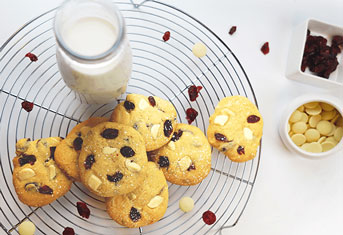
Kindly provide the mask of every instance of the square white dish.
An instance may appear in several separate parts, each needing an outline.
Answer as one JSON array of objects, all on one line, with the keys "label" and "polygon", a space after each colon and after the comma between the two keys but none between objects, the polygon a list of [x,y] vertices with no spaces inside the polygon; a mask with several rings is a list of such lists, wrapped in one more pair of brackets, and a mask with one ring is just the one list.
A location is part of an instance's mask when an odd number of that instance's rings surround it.
[{"label": "square white dish", "polygon": [[330,45],[332,37],[336,35],[343,35],[343,27],[338,26],[326,23],[318,20],[312,19],[308,19],[294,29],[290,45],[286,70],[286,77],[289,79],[304,83],[315,86],[328,89],[335,88],[343,88],[343,57],[342,55],[343,51],[337,55],[337,59],[339,64],[334,72],[331,73],[328,79],[318,76],[311,72],[308,68],[303,73],[301,70],[301,65],[306,41],[307,37],[307,32],[308,28],[311,32],[311,35],[322,36],[328,40],[328,44]]}]

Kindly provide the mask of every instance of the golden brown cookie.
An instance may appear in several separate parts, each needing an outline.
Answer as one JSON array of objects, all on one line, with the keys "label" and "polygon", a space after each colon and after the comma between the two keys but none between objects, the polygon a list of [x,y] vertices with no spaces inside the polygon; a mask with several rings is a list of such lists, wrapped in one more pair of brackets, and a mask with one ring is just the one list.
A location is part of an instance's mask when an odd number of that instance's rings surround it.
[{"label": "golden brown cookie", "polygon": [[263,119],[257,108],[248,98],[241,96],[234,96],[223,98],[216,107],[214,112],[209,119],[209,126],[207,132],[209,143],[227,156],[233,161],[238,162],[244,162],[253,159],[255,156],[262,136],[263,128]]},{"label": "golden brown cookie", "polygon": [[151,96],[147,97],[143,95],[135,94],[129,94],[124,102],[120,103],[114,110],[111,116],[111,121],[118,122],[132,127],[138,131],[142,135],[145,142],[147,151],[155,150],[166,144],[170,139],[176,124],[176,111],[173,105],[168,101],[155,96]]},{"label": "golden brown cookie", "polygon": [[52,137],[48,138],[44,138],[33,141],[27,138],[19,140],[16,145],[16,156],[13,160],[14,167],[13,174],[13,183],[17,194],[20,201],[27,205],[37,207],[49,204],[69,191],[72,183],[62,171],[56,166],[54,159],[54,153],[57,145],[61,142],[62,138],[58,137]]},{"label": "golden brown cookie", "polygon": [[197,127],[185,124],[177,124],[175,131],[171,140],[168,144],[156,151],[155,156],[155,161],[161,168],[167,180],[172,183],[180,185],[194,185],[199,183],[207,176],[211,169],[211,148],[204,133]]},{"label": "golden brown cookie", "polygon": [[162,218],[165,213],[168,206],[168,186],[162,171],[152,162],[148,162],[147,167],[146,179],[143,184],[133,191],[125,195],[120,195],[109,198],[106,199],[106,205],[107,211],[111,218],[121,225],[131,228],[145,226],[156,222]]},{"label": "golden brown cookie", "polygon": [[73,180],[80,181],[78,165],[78,158],[86,135],[90,129],[98,124],[103,122],[108,121],[108,118],[102,117],[92,117],[87,120],[76,125],[67,136],[57,147],[55,153],[55,160],[58,166]]},{"label": "golden brown cookie", "polygon": [[109,197],[119,194],[125,194],[131,192],[143,182],[146,170],[147,158],[144,142],[142,136],[135,130],[131,127],[121,124],[113,122],[104,122],[94,127],[89,131],[85,140],[84,146],[81,151],[79,158],[80,177],[83,184],[94,193],[100,196]]}]

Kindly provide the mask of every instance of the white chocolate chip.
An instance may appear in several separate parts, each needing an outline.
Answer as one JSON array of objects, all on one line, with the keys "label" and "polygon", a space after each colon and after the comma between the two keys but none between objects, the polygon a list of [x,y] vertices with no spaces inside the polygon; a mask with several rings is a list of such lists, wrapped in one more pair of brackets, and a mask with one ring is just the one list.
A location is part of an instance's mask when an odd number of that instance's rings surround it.
[{"label": "white chocolate chip", "polygon": [[324,111],[330,111],[334,110],[334,107],[332,105],[325,103],[320,103],[321,106]]},{"label": "white chocolate chip", "polygon": [[139,172],[141,169],[140,165],[139,165],[136,163],[128,159],[126,159],[125,164],[128,170],[132,172]]},{"label": "white chocolate chip", "polygon": [[250,130],[252,129],[246,128],[243,129],[244,137],[248,140],[252,140],[253,138],[253,132]]},{"label": "white chocolate chip", "polygon": [[103,148],[103,153],[106,154],[112,154],[118,151],[118,149],[116,148],[114,148],[107,146]]},{"label": "white chocolate chip", "polygon": [[302,134],[307,130],[307,126],[305,122],[297,122],[293,124],[291,129],[292,129],[293,132],[297,134]]},{"label": "white chocolate chip", "polygon": [[307,114],[311,115],[315,116],[313,115],[317,115],[321,113],[322,111],[322,109],[320,105],[318,105],[313,108],[306,108],[305,110]]},{"label": "white chocolate chip", "polygon": [[314,108],[320,104],[317,102],[310,102],[305,104],[304,103],[305,108],[311,108],[309,109]]},{"label": "white chocolate chip", "polygon": [[163,201],[163,197],[157,195],[156,197],[155,195],[155,197],[151,199],[147,206],[152,209],[153,209],[159,206]]},{"label": "white chocolate chip", "polygon": [[229,116],[235,116],[235,114],[232,110],[225,108],[221,111],[227,114],[229,114]]},{"label": "white chocolate chip", "polygon": [[322,137],[321,136],[317,142],[321,144],[322,143],[327,139],[325,138],[327,137],[323,136]]},{"label": "white chocolate chip", "polygon": [[199,42],[195,44],[194,45],[192,49],[193,54],[197,57],[200,58],[206,55],[207,49],[205,45],[203,43]]},{"label": "white chocolate chip", "polygon": [[89,177],[88,182],[89,187],[95,191],[98,189],[98,188],[102,183],[101,179],[100,179],[96,176],[93,174]]},{"label": "white chocolate chip", "polygon": [[336,110],[331,110],[333,111],[324,111],[321,113],[322,119],[323,120],[329,120],[333,119],[336,115]]},{"label": "white chocolate chip", "polygon": [[173,141],[171,141],[168,143],[168,146],[171,150],[175,150],[176,149],[175,144]]},{"label": "white chocolate chip", "polygon": [[321,115],[313,115],[315,116],[311,116],[309,119],[309,123],[310,127],[315,128],[320,120],[321,120]]},{"label": "white chocolate chip", "polygon": [[303,145],[306,141],[306,137],[302,134],[293,134],[291,138],[294,143],[299,146]]},{"label": "white chocolate chip", "polygon": [[23,168],[23,169],[19,171],[18,176],[19,180],[22,180],[20,181],[28,179],[34,176],[35,176],[35,172],[32,169],[28,168]]},{"label": "white chocolate chip", "polygon": [[302,112],[298,111],[300,110],[295,110],[291,115],[289,119],[289,122],[294,123],[300,121],[302,116]]},{"label": "white chocolate chip", "polygon": [[184,157],[178,161],[178,164],[181,170],[181,171],[185,171],[191,166],[192,162],[193,161],[189,158],[191,157],[186,156]]},{"label": "white chocolate chip", "polygon": [[194,202],[192,198],[188,197],[182,197],[179,202],[179,207],[182,211],[186,213],[187,212],[191,211],[194,207]]},{"label": "white chocolate chip", "polygon": [[327,151],[335,147],[336,144],[333,143],[328,141],[324,141],[326,142],[321,143],[322,149],[323,152]]},{"label": "white chocolate chip", "polygon": [[300,121],[303,122],[307,123],[308,119],[308,115],[305,113],[301,113],[302,116]]},{"label": "white chocolate chip", "polygon": [[339,142],[343,136],[343,127],[337,127],[335,131],[334,132],[334,137],[337,142]]},{"label": "white chocolate chip", "polygon": [[128,197],[130,200],[134,200],[138,197],[133,193],[129,193],[128,196]]},{"label": "white chocolate chip", "polygon": [[330,122],[323,120],[322,120],[317,124],[316,128],[320,133],[320,134],[324,135],[328,135],[332,130],[332,124]]},{"label": "white chocolate chip", "polygon": [[296,109],[300,111],[300,112],[304,112],[305,108],[303,105],[300,106]]},{"label": "white chocolate chip", "polygon": [[18,231],[20,235],[34,235],[35,231],[35,226],[31,221],[27,220],[23,221],[18,227]]},{"label": "white chocolate chip", "polygon": [[139,103],[139,108],[142,110],[146,109],[149,105],[147,101],[143,99],[141,99]]},{"label": "white chocolate chip", "polygon": [[214,121],[214,124],[218,124],[222,126],[225,125],[226,121],[227,123],[228,117],[227,115],[219,115],[217,116],[216,117]]},{"label": "white chocolate chip", "polygon": [[50,165],[49,168],[49,176],[50,180],[54,179],[56,175],[56,169],[54,165]]},{"label": "white chocolate chip", "polygon": [[307,142],[311,142],[318,141],[320,137],[320,133],[319,132],[317,129],[308,129],[307,131],[306,129],[305,135]]},{"label": "white chocolate chip", "polygon": [[160,127],[160,124],[154,124],[151,128],[151,133],[153,138],[156,139],[157,137],[158,132]]}]

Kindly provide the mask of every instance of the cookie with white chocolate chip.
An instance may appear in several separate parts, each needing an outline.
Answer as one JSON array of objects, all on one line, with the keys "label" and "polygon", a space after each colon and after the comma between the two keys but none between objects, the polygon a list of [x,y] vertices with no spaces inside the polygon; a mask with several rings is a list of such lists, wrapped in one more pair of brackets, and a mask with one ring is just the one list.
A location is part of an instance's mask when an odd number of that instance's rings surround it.
[{"label": "cookie with white chocolate chip", "polygon": [[81,181],[89,190],[98,195],[104,197],[110,197],[119,194],[125,194],[130,192],[140,185],[141,185],[145,177],[147,158],[144,142],[142,136],[135,130],[131,127],[121,124],[113,122],[103,122],[92,128],[88,133],[86,138],[78,160]]},{"label": "cookie with white chocolate chip", "polygon": [[108,121],[108,118],[102,117],[92,117],[87,120],[80,123],[73,128],[67,136],[57,147],[55,153],[55,160],[58,166],[73,180],[80,181],[78,165],[78,158],[85,138],[87,134],[90,129],[98,124],[103,122]]},{"label": "cookie with white chocolate chip", "polygon": [[176,120],[176,111],[173,105],[168,101],[155,96],[151,96],[147,97],[139,94],[129,94],[124,102],[120,103],[114,110],[110,120],[116,122],[124,124],[132,127],[138,131],[142,135],[145,142],[147,151],[153,151],[165,145],[171,139],[174,128],[175,130]]},{"label": "cookie with white chocolate chip", "polygon": [[13,160],[14,169],[13,172],[13,181],[14,187],[20,201],[27,205],[37,207],[49,204],[69,191],[72,183],[64,173],[55,165],[54,156],[56,146],[61,142],[62,138],[58,137],[50,137],[48,138],[44,138],[33,141],[27,138],[19,140],[16,145],[16,156]]},{"label": "cookie with white chocolate chip", "polygon": [[187,186],[190,185],[195,185],[201,182],[208,174],[211,168],[211,148],[203,132],[197,127],[190,125],[178,123],[176,127],[175,131],[171,140],[168,144],[157,150],[155,160],[156,164],[162,169],[165,176],[168,181],[175,184]]},{"label": "cookie with white chocolate chip", "polygon": [[209,143],[230,158],[233,162],[244,162],[253,159],[255,156],[262,136],[263,128],[263,119],[257,108],[248,98],[241,96],[230,96],[222,99],[215,108],[215,112],[210,116],[209,125],[207,132]]},{"label": "cookie with white chocolate chip", "polygon": [[111,218],[117,222],[117,223],[130,228],[145,226],[156,222],[162,218],[165,213],[168,206],[168,186],[162,171],[152,162],[148,162],[147,167],[146,179],[143,184],[133,191],[125,195],[119,195],[106,199],[106,205],[107,211]]}]

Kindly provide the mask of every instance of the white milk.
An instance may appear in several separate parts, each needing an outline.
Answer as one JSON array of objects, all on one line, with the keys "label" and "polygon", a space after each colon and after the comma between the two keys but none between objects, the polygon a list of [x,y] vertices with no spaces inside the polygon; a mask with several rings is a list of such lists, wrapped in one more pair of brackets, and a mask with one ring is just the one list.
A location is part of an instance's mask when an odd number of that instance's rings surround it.
[{"label": "white milk", "polygon": [[[57,45],[56,56],[59,69],[65,83],[72,89],[80,93],[82,98],[88,103],[108,103],[114,100],[126,91],[127,83],[131,75],[132,61],[132,54],[126,34],[124,21],[119,19],[121,16],[118,10],[112,12],[109,6],[104,7],[100,4],[100,7],[96,6],[81,5],[85,10],[80,9],[80,3],[97,4],[104,2],[102,1],[72,0],[68,2],[76,2],[75,5],[63,7],[56,15],[55,22],[55,33],[57,41]],[[88,11],[92,13],[87,15]],[[95,9],[95,13],[91,12]]]}]

